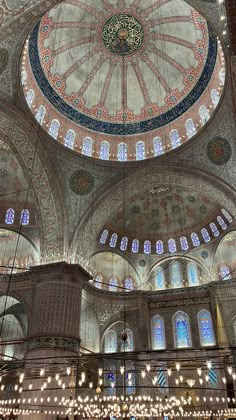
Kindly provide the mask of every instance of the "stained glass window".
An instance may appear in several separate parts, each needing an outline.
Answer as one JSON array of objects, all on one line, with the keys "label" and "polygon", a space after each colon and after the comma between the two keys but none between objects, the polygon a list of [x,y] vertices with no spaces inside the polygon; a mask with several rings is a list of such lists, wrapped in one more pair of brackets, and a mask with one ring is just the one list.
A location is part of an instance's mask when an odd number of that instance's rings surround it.
[{"label": "stained glass window", "polygon": [[105,244],[108,236],[108,231],[106,228],[102,233],[100,238],[100,242],[101,244]]},{"label": "stained glass window", "polygon": [[133,290],[133,279],[129,276],[127,277],[126,277],[124,282],[124,286],[127,292],[128,291]]},{"label": "stained glass window", "polygon": [[173,320],[174,322],[174,330],[175,344],[177,348],[184,348],[191,347],[191,339],[189,323],[188,315],[182,311],[178,311],[174,316]]},{"label": "stained glass window", "polygon": [[15,214],[15,212],[13,208],[9,208],[6,212],[5,219],[5,223],[10,225],[11,224],[15,223],[14,222]]},{"label": "stained glass window", "polygon": [[127,250],[128,242],[128,238],[126,237],[124,237],[121,239],[120,248],[122,251],[126,251]]},{"label": "stained glass window", "polygon": [[214,236],[217,237],[219,236],[219,231],[215,223],[210,223],[210,228]]},{"label": "stained glass window", "polygon": [[95,281],[95,286],[99,289],[101,289],[102,288],[103,278],[102,274],[98,274],[97,276],[96,274]]},{"label": "stained glass window", "polygon": [[180,243],[182,251],[187,251],[189,248],[188,242],[186,237],[185,236],[181,236],[183,237],[180,237]]},{"label": "stained glass window", "polygon": [[151,323],[152,339],[152,348],[155,350],[159,350],[164,349],[166,348],[165,335],[164,321],[162,317],[158,315],[155,315],[152,319]]},{"label": "stained glass window", "polygon": [[106,372],[104,374],[104,390],[105,394],[111,396],[116,395],[116,385],[117,379],[115,371],[116,371],[116,367],[114,365],[114,370],[107,372],[107,369]]},{"label": "stained glass window", "polygon": [[182,282],[181,267],[179,262],[177,260],[176,262],[172,262],[170,265],[170,277],[171,285],[173,288],[177,288],[182,286]]},{"label": "stained glass window", "polygon": [[29,223],[30,214],[29,216],[29,210],[25,209],[23,209],[21,213],[21,224],[24,225],[28,225]]},{"label": "stained glass window", "polygon": [[42,105],[40,105],[36,113],[36,116],[35,117],[39,124],[42,125],[42,124],[44,121],[44,119],[46,114],[46,110],[44,106]]},{"label": "stained glass window", "polygon": [[82,152],[85,156],[87,156],[91,157],[92,153],[92,139],[90,137],[86,137],[83,139]]},{"label": "stained glass window", "polygon": [[159,290],[165,289],[165,276],[164,269],[162,267],[158,267],[158,268],[155,275],[155,287]]},{"label": "stained glass window", "polygon": [[111,291],[116,292],[117,290],[117,288],[118,282],[116,277],[112,277],[109,281],[109,291]]},{"label": "stained glass window", "polygon": [[51,124],[48,132],[49,132],[50,135],[55,139],[57,139],[60,127],[60,124],[58,120],[54,119],[51,122]]},{"label": "stained glass window", "polygon": [[139,241],[138,239],[134,239],[132,242],[132,247],[131,249],[133,253],[138,253],[139,249]]},{"label": "stained glass window", "polygon": [[141,160],[145,159],[145,146],[144,142],[140,141],[136,143],[136,160]]},{"label": "stained glass window", "polygon": [[127,338],[126,342],[122,341],[121,346],[121,351],[132,351],[134,350],[134,346],[133,333],[131,329],[127,328],[122,332],[122,336],[125,332],[127,336]]},{"label": "stained glass window", "polygon": [[111,236],[109,245],[111,246],[109,247],[115,248],[116,246],[117,241],[118,237],[119,236],[115,233],[114,232]]},{"label": "stained glass window", "polygon": [[222,280],[230,280],[231,278],[230,270],[228,266],[224,265],[223,264],[220,268],[220,275]]},{"label": "stained glass window", "polygon": [[215,345],[215,339],[212,321],[212,318],[210,312],[204,309],[198,313],[198,323],[199,327],[200,341],[202,346],[208,346]]},{"label": "stained glass window", "polygon": [[154,156],[159,156],[163,154],[163,150],[162,139],[159,137],[155,137],[153,140],[153,146],[154,152]]},{"label": "stained glass window", "polygon": [[118,146],[118,161],[127,161],[127,144],[123,143],[120,143]]},{"label": "stained glass window", "polygon": [[64,140],[64,145],[69,148],[72,149],[74,148],[75,136],[76,136],[74,131],[71,129],[69,129],[66,134],[66,136]]},{"label": "stained glass window", "polygon": [[201,231],[201,232],[204,242],[206,242],[206,243],[210,241],[211,239],[209,234],[206,228],[202,228]]},{"label": "stained glass window", "polygon": [[117,334],[115,331],[111,330],[110,329],[107,333],[106,331],[104,342],[104,352],[106,353],[110,353],[117,352]]},{"label": "stained glass window", "polygon": [[194,247],[196,247],[200,246],[200,242],[199,238],[197,234],[193,232],[191,235],[191,239]]},{"label": "stained glass window", "polygon": [[29,107],[30,109],[31,107],[35,97],[35,93],[34,93],[33,89],[29,89],[26,96],[26,101]]},{"label": "stained glass window", "polygon": [[160,391],[165,393],[167,392],[168,382],[167,370],[163,367],[159,367],[157,373],[157,383],[159,390]]},{"label": "stained glass window", "polygon": [[229,223],[232,223],[233,219],[228,211],[224,209],[220,210],[222,211],[223,216],[227,219]]},{"label": "stained glass window", "polygon": [[101,144],[100,149],[100,159],[105,160],[109,160],[109,154],[110,156],[109,152],[110,146],[108,142],[107,141],[103,141]]},{"label": "stained glass window", "polygon": [[225,222],[221,216],[217,216],[217,221],[221,227],[223,229],[221,230],[226,230],[227,228],[227,226]]},{"label": "stained glass window", "polygon": [[218,104],[220,99],[220,95],[218,91],[215,89],[214,88],[211,92],[211,99],[214,107],[215,109]]},{"label": "stained glass window", "polygon": [[126,395],[131,395],[135,394],[136,386],[136,381],[135,366],[133,362],[128,362],[126,366],[127,371],[125,374],[125,383],[126,387],[125,392],[126,390]]},{"label": "stained glass window", "polygon": [[187,274],[189,286],[197,286],[199,283],[199,277],[198,268],[196,264],[197,263],[192,262],[188,262],[187,265]]},{"label": "stained glass window", "polygon": [[178,131],[176,130],[178,129],[172,129],[170,133],[170,140],[172,145],[172,149],[174,149],[179,146],[180,146],[181,143]]},{"label": "stained glass window", "polygon": [[159,255],[163,254],[164,250],[163,243],[161,240],[158,240],[156,243],[156,253]]},{"label": "stained glass window", "polygon": [[144,253],[146,254],[150,254],[151,252],[151,242],[148,240],[147,239],[144,243]]},{"label": "stained glass window", "polygon": [[194,123],[192,119],[188,119],[185,124],[187,134],[188,138],[190,138],[196,134],[196,128]]},{"label": "stained glass window", "polygon": [[222,68],[219,73],[219,78],[222,85],[224,85],[225,81],[225,70],[226,69]]},{"label": "stained glass window", "polygon": [[199,109],[199,113],[201,120],[202,124],[205,124],[210,118],[210,114],[205,105],[202,105]]},{"label": "stained glass window", "polygon": [[168,249],[170,253],[175,253],[176,251],[176,243],[174,239],[169,239],[168,242]]}]

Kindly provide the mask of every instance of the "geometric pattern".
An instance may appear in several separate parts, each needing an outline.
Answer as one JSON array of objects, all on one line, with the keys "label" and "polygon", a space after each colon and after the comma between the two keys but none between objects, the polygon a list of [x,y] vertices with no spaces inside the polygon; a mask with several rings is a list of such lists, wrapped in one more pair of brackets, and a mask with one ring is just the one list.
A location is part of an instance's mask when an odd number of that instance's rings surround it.
[{"label": "geometric pattern", "polygon": [[207,155],[209,160],[216,165],[223,165],[227,163],[230,159],[232,152],[231,147],[229,143],[226,139],[222,138],[218,138],[216,139],[210,140],[207,146]]},{"label": "geometric pattern", "polygon": [[82,170],[78,170],[73,173],[70,179],[70,187],[73,192],[79,195],[85,195],[87,194],[93,189],[94,185],[94,179],[92,175],[87,171]]}]

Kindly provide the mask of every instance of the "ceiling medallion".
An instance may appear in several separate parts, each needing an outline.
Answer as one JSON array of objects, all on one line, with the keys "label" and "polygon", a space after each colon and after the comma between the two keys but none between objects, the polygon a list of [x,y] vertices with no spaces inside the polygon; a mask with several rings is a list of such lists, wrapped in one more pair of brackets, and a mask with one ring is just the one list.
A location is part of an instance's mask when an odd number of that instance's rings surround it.
[{"label": "ceiling medallion", "polygon": [[108,19],[103,27],[102,34],[102,39],[105,46],[111,53],[118,55],[128,55],[132,54],[138,50],[142,46],[144,35],[144,31],[141,24],[137,19],[130,15],[126,14],[118,14]]},{"label": "ceiling medallion", "polygon": [[209,160],[213,163],[217,165],[223,165],[227,163],[230,160],[232,152],[231,147],[229,143],[226,139],[222,138],[215,138],[217,139],[210,140],[207,146],[207,155]]},{"label": "ceiling medallion", "polygon": [[94,179],[92,175],[87,171],[82,170],[78,170],[73,173],[70,179],[70,187],[73,192],[79,195],[85,195],[87,194],[93,189],[94,185]]}]

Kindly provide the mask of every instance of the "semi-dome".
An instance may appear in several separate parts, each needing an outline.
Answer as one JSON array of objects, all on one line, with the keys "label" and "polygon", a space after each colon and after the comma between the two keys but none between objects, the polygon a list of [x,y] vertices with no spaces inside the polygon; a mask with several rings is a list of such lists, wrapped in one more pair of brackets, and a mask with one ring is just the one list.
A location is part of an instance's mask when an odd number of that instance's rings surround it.
[{"label": "semi-dome", "polygon": [[203,17],[184,0],[171,0],[158,2],[151,0],[143,2],[132,0],[123,1],[101,0],[95,3],[91,0],[85,2],[68,0],[61,3],[49,11],[34,28],[25,45],[22,67],[22,79],[27,102],[39,123],[56,139],[65,145],[85,155],[108,160],[139,160],[160,155],[178,147],[196,134],[210,118],[220,99],[225,75],[224,59],[220,42]]}]

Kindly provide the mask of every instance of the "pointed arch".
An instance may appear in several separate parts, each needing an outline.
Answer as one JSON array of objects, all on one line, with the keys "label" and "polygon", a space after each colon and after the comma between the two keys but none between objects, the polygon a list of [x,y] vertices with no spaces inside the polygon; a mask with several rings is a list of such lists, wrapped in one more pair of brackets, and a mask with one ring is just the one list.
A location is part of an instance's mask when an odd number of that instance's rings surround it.
[{"label": "pointed arch", "polygon": [[124,282],[124,286],[126,290],[124,291],[132,291],[134,288],[133,280],[132,277],[129,276],[125,278]]},{"label": "pointed arch", "polygon": [[155,273],[155,288],[158,290],[164,290],[166,288],[165,283],[165,272],[163,268],[164,267],[158,267]]},{"label": "pointed arch", "polygon": [[43,124],[45,116],[46,116],[46,108],[42,105],[40,105],[36,113],[35,117],[38,123],[41,125]]},{"label": "pointed arch", "polygon": [[211,100],[214,107],[215,108],[216,108],[218,104],[220,99],[220,95],[218,91],[215,89],[214,88],[211,92]]},{"label": "pointed arch", "polygon": [[109,244],[110,247],[115,248],[117,243],[118,236],[117,233],[113,233],[111,236]]},{"label": "pointed arch", "polygon": [[127,250],[128,242],[128,237],[122,237],[120,245],[120,250],[125,251]]},{"label": "pointed arch", "polygon": [[176,248],[176,241],[172,238],[168,240],[168,249],[170,253],[175,253],[177,249]]},{"label": "pointed arch", "polygon": [[152,349],[157,350],[162,350],[166,348],[165,329],[164,323],[164,319],[159,315],[156,315],[152,318],[151,323],[151,329],[152,345]]},{"label": "pointed arch", "polygon": [[194,123],[192,119],[190,118],[186,121],[185,126],[188,138],[190,138],[194,136],[195,135],[197,131]]},{"label": "pointed arch", "polygon": [[173,318],[174,338],[175,342],[175,346],[178,348],[186,348],[191,347],[192,343],[191,342],[191,335],[188,315],[184,312],[183,311],[179,311],[174,314]]},{"label": "pointed arch", "polygon": [[229,280],[233,277],[231,277],[230,268],[226,265],[222,265],[220,268],[220,276],[222,280]]},{"label": "pointed arch", "polygon": [[226,218],[229,223],[232,223],[233,221],[233,219],[229,212],[225,209],[223,208],[221,211],[224,217]]},{"label": "pointed arch", "polygon": [[118,144],[118,161],[127,161],[127,144],[122,142]]},{"label": "pointed arch", "polygon": [[188,282],[189,286],[195,286],[199,285],[199,273],[197,265],[195,262],[188,262],[187,265],[187,274]]},{"label": "pointed arch", "polygon": [[205,243],[210,242],[211,239],[207,229],[206,228],[202,228],[201,230],[201,234]]},{"label": "pointed arch", "polygon": [[107,353],[113,353],[117,352],[117,334],[115,331],[111,330],[109,330],[109,331],[105,333],[104,342],[104,352]]},{"label": "pointed arch", "polygon": [[158,255],[162,255],[164,251],[163,242],[160,240],[159,239],[156,243],[156,252]]},{"label": "pointed arch", "polygon": [[226,230],[227,228],[227,226],[225,222],[221,216],[217,216],[217,221],[222,229],[222,230]]},{"label": "pointed arch", "polygon": [[170,136],[170,140],[172,145],[172,149],[174,149],[180,146],[181,142],[179,134],[177,129],[172,129],[169,135]]},{"label": "pointed arch", "polygon": [[136,144],[136,159],[137,161],[142,160],[144,160],[146,158],[145,147],[145,143],[142,141],[138,141]]},{"label": "pointed arch", "polygon": [[110,154],[110,146],[109,142],[105,141],[104,140],[101,144],[100,149],[100,159],[103,160],[109,160]]},{"label": "pointed arch", "polygon": [[219,235],[219,231],[215,223],[211,222],[213,223],[210,223],[210,228],[212,232],[212,234],[216,237],[220,236]]},{"label": "pointed arch", "polygon": [[102,244],[105,244],[108,236],[108,230],[106,229],[104,230],[103,231],[101,235],[100,240],[101,245]]},{"label": "pointed arch", "polygon": [[115,292],[117,291],[118,281],[116,277],[111,277],[109,281],[109,291]]},{"label": "pointed arch", "polygon": [[134,239],[132,242],[131,252],[132,251],[134,253],[138,253],[139,249],[139,241],[138,239]]},{"label": "pointed arch", "polygon": [[144,253],[148,255],[149,254],[151,253],[151,242],[149,240],[145,240],[144,245]]},{"label": "pointed arch", "polygon": [[29,107],[30,109],[35,98],[35,93],[33,89],[29,89],[26,95],[26,101]]},{"label": "pointed arch", "polygon": [[176,262],[171,262],[170,267],[170,279],[171,287],[174,288],[178,288],[182,287],[182,279],[181,266],[179,261],[174,261]]},{"label": "pointed arch", "polygon": [[121,351],[129,351],[129,352],[134,350],[134,341],[133,332],[130,328],[126,328],[122,333],[122,337],[125,332],[127,337],[126,343],[123,342],[125,341],[122,341],[121,346]]},{"label": "pointed arch", "polygon": [[159,137],[155,137],[153,140],[153,145],[154,155],[155,157],[158,156],[162,155],[164,153],[163,148],[162,139]]},{"label": "pointed arch", "polygon": [[208,310],[202,309],[202,310],[198,312],[198,324],[199,328],[200,342],[202,346],[213,346],[216,344],[214,331],[213,327],[212,318],[210,313]]},{"label": "pointed arch", "polygon": [[202,105],[199,109],[199,114],[201,121],[203,125],[208,121],[209,121],[210,117],[210,114],[205,105]]},{"label": "pointed arch", "polygon": [[10,209],[7,209],[5,217],[5,223],[10,225],[13,224],[14,224],[15,214],[15,210],[12,208],[8,208]]},{"label": "pointed arch", "polygon": [[194,247],[196,247],[200,246],[200,241],[198,236],[194,231],[191,235],[191,239]]},{"label": "pointed arch", "polygon": [[187,251],[189,248],[188,241],[186,237],[185,236],[181,236],[183,237],[180,237],[180,243],[182,251]]},{"label": "pointed arch", "polygon": [[29,211],[28,209],[23,209],[21,213],[21,224],[25,226],[28,225],[29,225],[30,216]]}]

